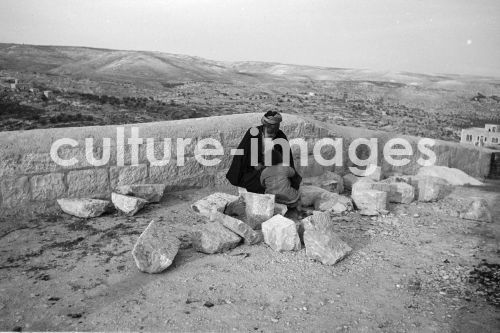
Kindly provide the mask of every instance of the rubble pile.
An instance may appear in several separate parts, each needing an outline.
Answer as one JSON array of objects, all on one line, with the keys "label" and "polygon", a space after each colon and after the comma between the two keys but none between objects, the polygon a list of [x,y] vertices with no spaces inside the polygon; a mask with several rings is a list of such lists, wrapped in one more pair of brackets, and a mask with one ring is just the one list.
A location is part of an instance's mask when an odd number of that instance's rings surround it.
[{"label": "rubble pile", "polygon": [[[448,194],[452,185],[442,176],[443,169],[426,169],[416,175],[392,176],[383,179],[380,167],[375,167],[372,174],[362,177],[351,174],[341,176],[329,171],[317,177],[305,178],[300,188],[300,206],[289,210],[288,206],[275,202],[275,195],[253,193],[240,189],[238,196],[220,192],[214,193],[191,204],[192,210],[202,217],[203,224],[197,225],[191,233],[191,244],[195,250],[207,254],[222,253],[233,249],[243,243],[249,245],[265,244],[275,251],[300,251],[304,246],[306,256],[325,265],[334,265],[350,254],[353,249],[334,232],[335,216],[347,215],[354,211],[362,215],[375,216],[388,214],[391,207],[388,203],[409,204],[414,201],[429,202],[440,200]],[[57,200],[64,213],[84,218],[96,217],[106,212],[112,204],[120,212],[130,217],[140,211],[145,205],[158,202],[162,199],[165,189],[165,184],[142,184],[138,185],[120,185],[111,195],[111,201],[87,198],[66,198]],[[182,242],[168,231],[168,226],[152,220],[134,245],[132,254],[139,270],[149,273],[160,273],[172,264]],[[469,204],[456,213],[456,217],[485,222],[492,222],[491,212],[486,201],[480,198],[471,198]],[[453,183],[457,183],[459,178],[468,184],[475,184],[472,180],[455,171]]]}]

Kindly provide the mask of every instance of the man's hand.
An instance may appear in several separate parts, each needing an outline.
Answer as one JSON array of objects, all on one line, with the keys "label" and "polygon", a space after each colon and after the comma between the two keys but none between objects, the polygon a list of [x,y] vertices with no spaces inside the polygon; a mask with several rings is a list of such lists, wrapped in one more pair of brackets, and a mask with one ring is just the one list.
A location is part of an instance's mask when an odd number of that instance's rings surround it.
[{"label": "man's hand", "polygon": [[259,171],[263,169],[264,169],[264,165],[261,163],[258,164],[258,165],[254,167],[257,171]]}]

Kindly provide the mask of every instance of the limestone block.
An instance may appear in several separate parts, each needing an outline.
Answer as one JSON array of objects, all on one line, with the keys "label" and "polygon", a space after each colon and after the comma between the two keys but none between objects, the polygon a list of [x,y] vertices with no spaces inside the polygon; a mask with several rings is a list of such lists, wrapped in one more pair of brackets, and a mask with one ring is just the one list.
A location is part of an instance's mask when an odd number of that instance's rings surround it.
[{"label": "limestone block", "polygon": [[200,226],[192,233],[192,240],[193,248],[198,251],[209,254],[225,252],[234,248],[240,243],[241,239],[238,235],[228,229],[218,222],[211,222]]},{"label": "limestone block", "polygon": [[415,191],[414,187],[406,183],[395,183],[391,185],[391,190],[388,194],[388,198],[389,202],[407,204],[411,203],[414,199],[415,195]]},{"label": "limestone block", "polygon": [[411,203],[414,199],[414,194],[415,190],[412,186],[404,182],[397,181],[397,180],[393,178],[387,181],[374,182],[371,180],[361,180],[354,184],[352,190],[352,195],[356,195],[356,194],[365,190],[375,190],[382,191],[387,193],[388,201],[396,203]]},{"label": "limestone block", "polygon": [[302,222],[304,229],[304,234],[303,238],[306,249],[306,254],[309,258],[320,262],[325,265],[333,265],[347,256],[352,250],[348,244],[341,240],[339,236],[333,231],[333,222],[328,213],[315,211],[312,215],[302,220]]},{"label": "limestone block", "polygon": [[111,187],[115,188],[122,185],[128,185],[144,183],[148,176],[147,164],[140,164],[136,166],[115,166],[110,168],[110,179]]},{"label": "limestone block", "polygon": [[304,233],[304,242],[306,250],[306,254],[309,258],[320,262],[325,265],[333,265],[343,259],[349,254],[351,253],[352,249],[348,244],[341,240],[339,236],[332,231],[310,230],[306,229]]},{"label": "limestone block", "polygon": [[464,219],[479,221],[488,222],[493,222],[491,211],[488,204],[485,199],[480,198],[476,197],[473,197],[467,208],[459,216]]},{"label": "limestone block", "polygon": [[166,186],[163,184],[138,184],[134,185],[127,185],[117,186],[116,193],[138,197],[146,200],[151,203],[160,201],[164,194],[165,188]]},{"label": "limestone block", "polygon": [[230,203],[238,200],[238,197],[230,194],[219,192],[217,192],[197,201],[191,205],[191,208],[197,213],[203,216],[210,218],[211,212],[216,211],[224,212],[225,207]]},{"label": "limestone block", "polygon": [[278,203],[275,203],[275,206],[273,215],[279,215],[277,214],[284,216],[288,210],[288,209],[287,205]]},{"label": "limestone block", "polygon": [[417,179],[418,201],[426,202],[435,201],[441,199],[445,196],[448,189],[448,184],[444,179],[428,176],[419,176]]},{"label": "limestone block", "polygon": [[32,176],[30,180],[31,187],[32,199],[36,201],[41,201],[52,200],[61,197],[65,194],[66,188],[64,181],[64,175],[61,173],[51,173],[51,174]]},{"label": "limestone block", "polygon": [[139,270],[149,273],[159,273],[163,271],[171,265],[179,249],[181,242],[174,236],[170,234],[166,225],[156,221],[152,221],[139,237],[133,248],[132,253],[136,264]]},{"label": "limestone block", "polygon": [[139,198],[124,195],[116,193],[112,193],[111,198],[114,205],[117,209],[129,216],[133,216],[148,203],[146,200]]},{"label": "limestone block", "polygon": [[314,206],[315,210],[330,211],[340,212],[348,210],[352,210],[352,201],[347,197],[334,193],[328,191],[319,187],[310,185],[305,185],[300,187],[301,199],[302,206],[306,207],[310,206]]},{"label": "limestone block", "polygon": [[84,170],[71,171],[67,174],[68,196],[73,197],[81,197],[101,195],[109,192],[109,188],[108,169],[99,169],[93,168]]},{"label": "limestone block", "polygon": [[353,210],[353,204],[351,199],[345,196],[336,193],[326,192],[321,195],[315,200],[314,205],[314,209],[318,211],[326,211],[330,212],[332,211],[338,213],[349,211]]},{"label": "limestone block", "polygon": [[210,220],[219,222],[222,225],[243,238],[246,244],[252,245],[258,243],[262,240],[257,232],[252,229],[249,225],[242,221],[238,219],[220,212],[212,211]]},{"label": "limestone block", "polygon": [[387,193],[382,191],[372,190],[363,190],[356,192],[356,194],[351,196],[357,208],[362,211],[369,212],[374,214],[386,210],[387,200]]},{"label": "limestone block", "polygon": [[323,195],[323,193],[329,192],[319,187],[310,185],[303,185],[301,186],[300,187],[300,195],[301,195],[300,199],[302,206],[313,206],[315,201]]},{"label": "limestone block", "polygon": [[18,207],[24,205],[29,202],[30,198],[30,185],[28,177],[23,176],[18,178],[6,178],[0,180],[0,196],[2,199],[2,207],[9,208]]},{"label": "limestone block", "polygon": [[58,205],[59,205],[63,212],[67,213],[67,214],[83,218],[90,218],[99,216],[103,214],[110,206],[110,202],[106,200],[91,199],[85,198],[62,198],[57,200]]},{"label": "limestone block", "polygon": [[477,185],[475,186],[483,185],[483,183],[476,179],[470,176],[461,170],[455,168],[451,168],[444,166],[432,165],[434,166],[430,166],[422,167],[417,171],[417,176],[430,176],[440,178],[444,180],[448,183],[452,185],[458,186],[469,185]]},{"label": "limestone block", "polygon": [[344,190],[344,182],[342,177],[330,171],[325,171],[322,175],[314,177],[305,178],[301,181],[303,185],[311,185],[319,187],[331,192],[338,193],[342,193]]},{"label": "limestone block", "polygon": [[265,243],[269,245],[274,251],[296,251],[301,249],[300,240],[295,223],[291,220],[280,215],[277,215],[261,224]]},{"label": "limestone block", "polygon": [[260,194],[249,192],[241,194],[245,201],[246,223],[250,225],[254,229],[260,229],[261,225],[264,221],[268,220],[274,215],[275,203],[275,195],[271,194]]}]

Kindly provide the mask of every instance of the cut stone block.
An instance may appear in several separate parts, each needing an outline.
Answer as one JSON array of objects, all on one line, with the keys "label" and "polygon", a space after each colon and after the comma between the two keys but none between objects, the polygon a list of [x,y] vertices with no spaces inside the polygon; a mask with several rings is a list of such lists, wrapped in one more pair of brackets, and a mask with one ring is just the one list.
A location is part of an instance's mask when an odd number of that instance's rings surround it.
[{"label": "cut stone block", "polygon": [[32,176],[30,180],[32,199],[41,201],[52,200],[63,196],[66,191],[66,187],[64,183],[64,175],[61,173],[51,173],[49,174]]},{"label": "cut stone block", "polygon": [[374,190],[363,190],[358,192],[354,195],[351,196],[357,208],[362,211],[369,212],[371,213],[366,215],[369,215],[386,210],[387,202],[387,193],[382,191]]},{"label": "cut stone block", "polygon": [[353,249],[348,244],[341,240],[339,236],[332,231],[307,230],[307,228],[304,233],[304,242],[306,249],[306,254],[309,258],[320,262],[325,265],[333,265],[347,256]]},{"label": "cut stone block", "polygon": [[241,194],[245,201],[246,223],[252,227],[252,229],[260,229],[263,222],[268,220],[274,215],[275,203],[275,195],[271,194],[260,194],[249,192]]},{"label": "cut stone block", "polygon": [[303,185],[311,185],[316,186],[331,192],[338,193],[342,193],[344,190],[344,182],[342,177],[330,171],[325,171],[322,175],[314,177],[305,178],[301,181]]},{"label": "cut stone block", "polygon": [[285,215],[288,210],[288,209],[287,205],[278,203],[275,203],[274,215],[278,215],[279,214],[283,216]]},{"label": "cut stone block", "polygon": [[92,199],[82,198],[63,198],[56,200],[62,210],[66,213],[75,216],[83,218],[87,218],[96,217],[102,215],[109,208],[110,202],[105,200]]},{"label": "cut stone block", "polygon": [[171,235],[165,225],[162,225],[160,222],[152,221],[139,237],[132,251],[135,262],[139,270],[149,273],[159,273],[163,271],[171,265],[180,247],[181,243],[175,236]]},{"label": "cut stone block", "polygon": [[211,212],[216,211],[223,212],[227,204],[234,201],[238,200],[238,196],[231,195],[226,193],[216,192],[202,199],[195,202],[191,207],[195,212],[203,216],[210,218]]},{"label": "cut stone block", "polygon": [[316,186],[308,185],[302,185],[304,186],[300,186],[300,195],[301,195],[300,199],[302,206],[306,207],[309,206],[313,206],[315,201],[319,198],[325,193],[329,192],[325,190]]},{"label": "cut stone block", "polygon": [[68,185],[68,196],[73,197],[95,197],[93,196],[109,193],[109,186],[108,169],[100,169],[92,168],[92,169],[69,171],[66,177],[66,181]]},{"label": "cut stone block", "polygon": [[212,212],[211,221],[217,221],[225,227],[243,238],[246,244],[252,245],[261,242],[262,240],[258,233],[252,229],[249,225],[242,221],[238,219],[222,213],[216,211]]},{"label": "cut stone block", "polygon": [[[435,201],[441,199],[446,195],[445,192],[446,192],[448,183],[444,180],[439,178],[427,176],[419,177],[417,179],[418,201],[426,202]],[[414,179],[411,180],[414,181]]]},{"label": "cut stone block", "polygon": [[328,191],[319,187],[310,185],[306,185],[300,187],[301,199],[301,203],[303,207],[313,206],[315,210],[327,211],[342,212],[348,210],[352,210],[353,205],[351,200],[347,197],[334,193]]},{"label": "cut stone block", "polygon": [[163,196],[165,189],[166,185],[162,184],[139,184],[135,185],[127,185],[117,186],[116,193],[133,196],[144,199],[151,203],[154,202],[159,202]]},{"label": "cut stone block", "polygon": [[265,243],[269,245],[274,251],[296,251],[301,249],[301,245],[300,240],[295,223],[291,220],[280,215],[277,215],[261,224]]},{"label": "cut stone block", "polygon": [[388,197],[389,202],[398,203],[408,204],[412,202],[414,199],[415,195],[415,191],[414,187],[406,183],[393,183],[395,184],[390,184],[391,186],[391,190]]},{"label": "cut stone block", "polygon": [[241,240],[240,236],[229,230],[220,223],[218,222],[212,222],[199,226],[192,234],[192,242],[193,248],[197,251],[210,254],[225,252],[234,248],[239,244]]},{"label": "cut stone block", "polygon": [[148,203],[146,200],[140,198],[114,193],[112,193],[111,198],[114,205],[117,209],[129,216],[134,215]]},{"label": "cut stone block", "polygon": [[493,221],[490,209],[486,200],[481,198],[473,197],[471,202],[469,204],[468,208],[463,212],[460,215],[461,218],[471,220],[487,222],[491,222]]},{"label": "cut stone block", "polygon": [[332,212],[340,213],[346,211],[351,211],[353,208],[353,204],[351,199],[345,196],[340,195],[336,193],[326,192],[328,193],[323,193],[320,197],[315,200],[314,205],[314,210],[329,212],[334,211]]},{"label": "cut stone block", "polygon": [[372,180],[364,181],[366,180],[361,180],[354,184],[352,190],[352,196],[365,190],[375,190],[382,191],[387,193],[387,197],[389,202],[400,203],[411,203],[414,199],[414,194],[415,190],[412,186],[404,182],[390,181],[373,182]]},{"label": "cut stone block", "polygon": [[304,242],[306,249],[306,254],[309,258],[320,262],[326,265],[333,265],[347,256],[352,251],[351,247],[337,236],[333,230],[333,223],[328,213],[320,212],[315,211],[312,215],[302,220],[304,228]]}]

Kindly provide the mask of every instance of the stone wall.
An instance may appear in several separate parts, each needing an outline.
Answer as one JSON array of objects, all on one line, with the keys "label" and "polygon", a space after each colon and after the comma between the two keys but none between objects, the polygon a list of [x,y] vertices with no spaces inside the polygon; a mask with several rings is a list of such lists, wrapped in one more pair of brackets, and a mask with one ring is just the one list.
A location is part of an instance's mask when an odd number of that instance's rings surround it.
[{"label": "stone wall", "polygon": [[[117,126],[101,126],[4,132],[0,132],[0,215],[42,213],[55,207],[55,199],[63,197],[84,197],[109,198],[111,192],[117,185],[139,183],[166,183],[168,188],[202,187],[227,183],[225,174],[232,160],[230,150],[236,147],[247,129],[260,123],[261,113],[236,115],[128,125],[123,125],[125,137],[124,143],[117,139]],[[323,167],[317,164],[312,156],[314,142],[323,137],[344,137],[344,162],[348,162],[347,147],[357,137],[378,137],[380,147],[394,134],[347,127],[326,125],[312,120],[285,114],[282,129],[290,139],[303,138],[308,142],[308,166],[299,166],[299,172],[304,176],[320,175],[324,170],[335,167]],[[483,177],[488,174],[490,154],[486,151],[441,141],[434,148],[438,155],[438,164],[459,168],[476,177]],[[138,165],[131,165],[132,150],[126,140],[130,137],[132,126],[139,129],[139,137],[154,140],[154,154],[157,159],[162,159],[164,149],[163,139],[172,138],[171,161],[163,166],[155,166],[148,162],[146,144],[138,146]],[[194,158],[194,150],[197,142],[205,138],[214,138],[221,142],[224,149],[224,156],[219,156],[221,163],[212,167],[203,166]],[[57,139],[68,138],[76,141],[77,146],[64,145],[57,152],[62,159],[76,158],[78,162],[70,166],[61,166],[53,161],[50,155],[51,146]],[[387,164],[380,155],[383,149],[379,148],[379,159],[385,172],[413,173],[419,167],[415,162],[419,155],[411,157],[412,161],[408,166],[399,170]],[[183,166],[177,166],[176,162],[183,157],[177,154],[176,138],[191,138],[192,142],[186,145]],[[87,157],[99,160],[107,150],[110,154],[109,162],[100,166],[93,166],[88,162]],[[321,151],[326,159],[336,153],[330,146]],[[117,151],[124,151],[124,166],[118,166]],[[91,138],[95,141],[93,149],[85,149],[85,138]],[[419,138],[406,137],[414,146]],[[349,164],[335,170],[344,173]],[[297,158],[300,152],[295,146],[293,155]],[[104,142],[103,138],[110,138],[109,142]]]},{"label": "stone wall", "polygon": [[[230,153],[231,148],[236,148],[244,133],[248,128],[260,124],[261,113],[149,123],[123,125],[125,140],[129,138],[132,126],[138,128],[140,137],[154,139],[155,158],[161,159],[164,151],[163,138],[172,138],[171,160],[166,166],[152,166],[148,159],[146,145],[140,145],[138,152],[138,165],[131,165],[132,151],[126,141],[122,145],[117,138],[117,126],[101,126],[4,132],[0,133],[0,216],[21,213],[42,213],[55,206],[55,199],[63,197],[83,197],[108,198],[113,188],[118,185],[140,183],[166,183],[170,189],[174,187],[201,187],[226,183],[225,174],[232,160]],[[194,150],[197,142],[204,138],[214,138],[221,142],[224,149],[224,156],[220,156],[221,162],[217,166],[207,167],[198,163],[194,157]],[[290,138],[303,137],[309,140],[326,135],[326,130],[318,128],[301,118],[285,114],[282,128]],[[58,151],[58,155],[64,159],[77,158],[78,162],[71,166],[61,166],[53,161],[50,155],[51,145],[60,138],[71,138],[79,144],[75,147],[64,145]],[[96,168],[87,161],[85,142],[86,138],[94,138],[94,147],[90,151],[95,159],[100,159],[107,148],[110,152],[110,162]],[[176,138],[192,138],[192,142],[186,145],[184,157],[184,166],[177,166],[178,157],[176,146]],[[117,151],[122,149],[124,153],[124,166],[117,166]],[[103,138],[110,138],[109,145],[103,146]]]}]

